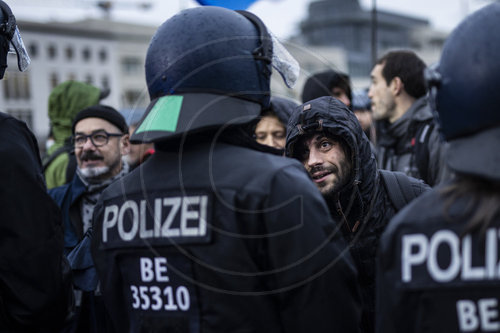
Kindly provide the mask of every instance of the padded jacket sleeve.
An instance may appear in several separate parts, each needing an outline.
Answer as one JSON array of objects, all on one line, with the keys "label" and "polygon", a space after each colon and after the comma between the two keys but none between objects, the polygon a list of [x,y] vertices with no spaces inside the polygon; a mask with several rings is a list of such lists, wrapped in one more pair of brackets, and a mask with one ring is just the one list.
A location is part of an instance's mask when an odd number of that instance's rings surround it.
[{"label": "padded jacket sleeve", "polygon": [[66,316],[72,301],[71,285],[68,266],[62,254],[63,246],[63,238],[61,220],[59,209],[47,193],[42,174],[36,139],[24,123],[4,114],[0,114],[0,175],[1,179],[0,196],[1,211],[0,230],[0,330],[14,332],[49,331],[60,326]]}]

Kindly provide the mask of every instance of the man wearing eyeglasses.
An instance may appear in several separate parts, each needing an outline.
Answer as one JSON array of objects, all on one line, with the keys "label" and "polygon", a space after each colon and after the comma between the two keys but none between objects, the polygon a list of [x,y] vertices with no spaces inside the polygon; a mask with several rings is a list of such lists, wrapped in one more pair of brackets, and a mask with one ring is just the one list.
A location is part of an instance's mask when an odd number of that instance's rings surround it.
[{"label": "man wearing eyeglasses", "polygon": [[72,138],[77,164],[76,174],[71,182],[62,186],[51,189],[49,193],[61,208],[64,222],[64,240],[65,252],[73,270],[73,284],[75,288],[76,311],[70,324],[65,332],[81,331],[92,332],[103,328],[104,318],[103,304],[97,288],[98,281],[90,253],[90,238],[92,234],[92,218],[94,207],[102,191],[110,184],[125,175],[128,171],[128,165],[122,162],[122,157],[129,152],[129,140],[128,127],[123,116],[112,107],[101,105],[95,105],[80,111],[75,117],[72,127]]}]

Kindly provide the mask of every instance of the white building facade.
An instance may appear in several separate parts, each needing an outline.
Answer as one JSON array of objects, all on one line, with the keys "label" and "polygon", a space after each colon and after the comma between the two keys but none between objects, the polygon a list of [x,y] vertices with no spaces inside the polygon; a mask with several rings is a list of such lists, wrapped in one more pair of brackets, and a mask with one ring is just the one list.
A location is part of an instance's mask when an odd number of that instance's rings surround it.
[{"label": "white building facade", "polygon": [[18,21],[18,25],[32,61],[27,71],[23,73],[18,71],[15,55],[9,55],[6,77],[0,83],[0,99],[1,111],[11,114],[27,123],[40,141],[44,141],[48,134],[50,125],[48,115],[48,97],[55,86],[67,80],[75,80],[85,82],[100,88],[110,88],[110,94],[102,103],[120,109],[144,108],[147,104],[147,93],[144,72],[144,61],[149,42],[156,28],[147,26],[139,26],[100,20],[88,20],[74,23],[41,23]]}]

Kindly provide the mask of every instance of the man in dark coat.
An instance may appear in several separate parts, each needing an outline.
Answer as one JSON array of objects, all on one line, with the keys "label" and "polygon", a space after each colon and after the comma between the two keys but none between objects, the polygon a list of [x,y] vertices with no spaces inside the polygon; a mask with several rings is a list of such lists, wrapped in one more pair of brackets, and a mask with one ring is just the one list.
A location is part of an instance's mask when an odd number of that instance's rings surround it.
[{"label": "man in dark coat", "polygon": [[[333,217],[341,221],[344,235],[351,245],[350,250],[358,269],[359,275],[358,282],[362,290],[363,302],[363,330],[371,333],[374,329],[375,255],[381,233],[396,210],[383,183],[370,147],[370,142],[363,132],[355,115],[342,103],[331,97],[322,97],[306,103],[296,109],[288,124],[286,154],[295,158],[303,163],[311,178],[323,195]],[[410,183],[410,189],[416,196],[429,188],[419,180],[407,177]]]},{"label": "man in dark coat", "polygon": [[382,169],[402,172],[408,175],[423,180],[432,187],[448,177],[448,173],[443,158],[445,146],[441,139],[426,97],[426,88],[424,78],[425,64],[413,51],[399,50],[389,52],[378,60],[371,73],[372,82],[368,94],[371,100],[373,116],[377,123],[377,133],[376,150],[378,166]]},{"label": "man in dark coat", "polygon": [[[155,142],[155,154],[120,181],[107,188],[97,206],[94,223],[93,254],[102,284],[102,290],[115,330],[119,332],[159,331],[200,332],[358,332],[360,311],[355,268],[336,223],[329,218],[327,207],[300,164],[293,160],[258,151],[261,147],[247,130],[269,103],[272,50],[270,36],[260,19],[248,12],[237,12],[218,7],[198,7],[183,11],[169,19],[158,29],[149,47],[146,60],[146,76],[151,102],[146,115],[131,139]],[[295,71],[283,73],[290,79]],[[181,54],[186,56],[170,65]]]},{"label": "man in dark coat", "polygon": [[71,127],[72,137],[77,163],[77,170],[70,183],[48,190],[51,196],[61,209],[63,218],[64,232],[64,250],[73,271],[73,284],[75,288],[76,312],[67,328],[67,332],[77,332],[81,330],[88,332],[101,332],[98,328],[104,326],[104,312],[101,307],[102,301],[97,287],[98,281],[90,253],[90,238],[94,206],[102,192],[109,184],[118,179],[128,172],[128,165],[122,161],[122,156],[128,154],[129,142],[128,127],[125,120],[121,114],[111,107],[103,105],[95,105],[84,109],[77,113]]},{"label": "man in dark coat", "polygon": [[[1,205],[0,232],[0,332],[55,332],[62,325],[71,308],[72,296],[69,267],[63,256],[63,238],[60,211],[47,194],[42,172],[37,140],[24,123],[0,111],[0,201]],[[0,34],[0,79],[3,78],[7,65],[7,54],[11,43],[18,54],[19,69],[25,70],[30,61],[20,37],[15,18],[7,4],[0,0],[0,22],[2,26]]]}]

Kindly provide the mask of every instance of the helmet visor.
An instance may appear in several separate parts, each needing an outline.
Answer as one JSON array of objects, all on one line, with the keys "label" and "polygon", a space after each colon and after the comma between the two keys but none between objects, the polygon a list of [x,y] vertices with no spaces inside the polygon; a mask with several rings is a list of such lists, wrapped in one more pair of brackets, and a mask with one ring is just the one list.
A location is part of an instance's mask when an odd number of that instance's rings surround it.
[{"label": "helmet visor", "polygon": [[31,61],[22,39],[19,30],[16,25],[16,27],[10,43],[9,53],[14,53],[17,55],[18,65],[19,71],[23,72],[27,69]]},{"label": "helmet visor", "polygon": [[289,88],[293,88],[299,76],[300,70],[299,64],[296,59],[292,56],[275,36],[270,31],[269,34],[271,37],[273,47],[272,66],[279,72],[285,83]]}]

